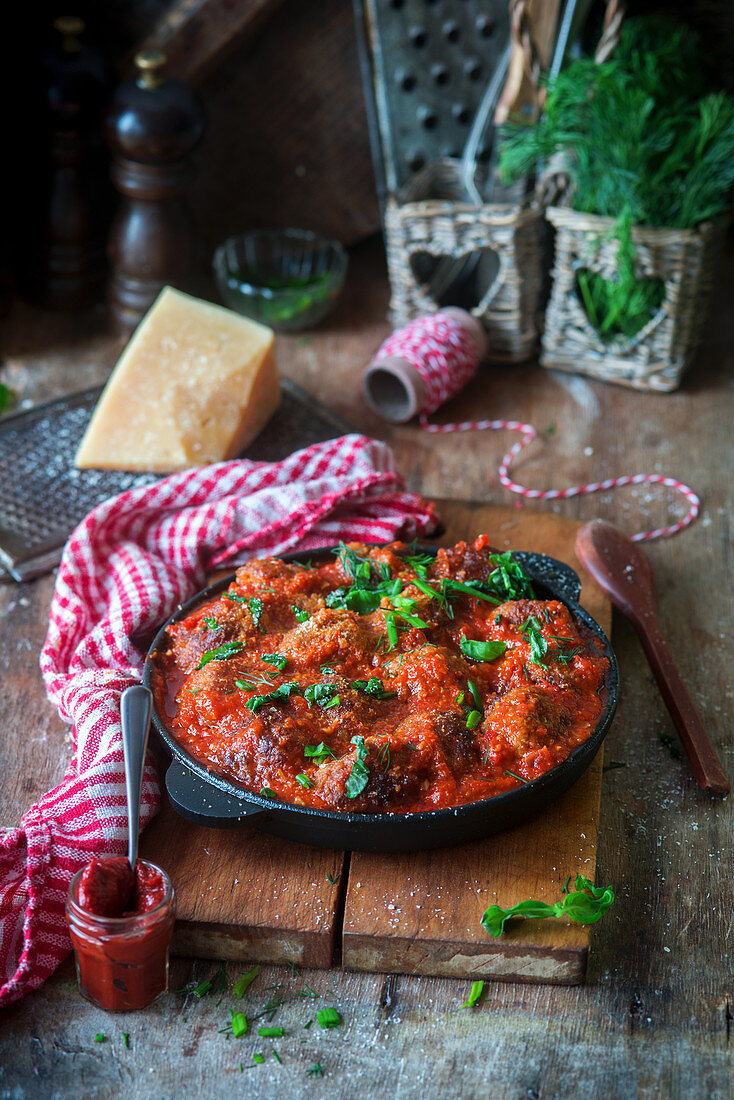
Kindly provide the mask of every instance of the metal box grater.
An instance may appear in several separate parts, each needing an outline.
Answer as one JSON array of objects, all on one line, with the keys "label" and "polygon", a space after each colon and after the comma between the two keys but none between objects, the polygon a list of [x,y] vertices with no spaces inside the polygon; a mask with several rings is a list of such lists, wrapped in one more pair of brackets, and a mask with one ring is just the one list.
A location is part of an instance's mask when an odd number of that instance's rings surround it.
[{"label": "metal box grater", "polygon": [[[510,36],[508,0],[354,0],[363,79],[378,187],[383,204],[387,195],[395,195],[423,166],[443,159],[460,157],[477,109]],[[478,163],[488,162],[493,132],[489,124],[485,145],[478,148]]]},{"label": "metal box grater", "polygon": [[[0,565],[17,581],[25,581],[50,570],[59,560],[67,538],[88,512],[102,501],[127,490],[154,482],[159,475],[76,469],[73,463],[76,451],[101,391],[100,387],[51,401],[37,408],[7,417],[0,424]],[[278,461],[294,450],[352,431],[351,427],[289,380],[283,379],[281,404],[273,419],[242,456],[259,461]]]}]

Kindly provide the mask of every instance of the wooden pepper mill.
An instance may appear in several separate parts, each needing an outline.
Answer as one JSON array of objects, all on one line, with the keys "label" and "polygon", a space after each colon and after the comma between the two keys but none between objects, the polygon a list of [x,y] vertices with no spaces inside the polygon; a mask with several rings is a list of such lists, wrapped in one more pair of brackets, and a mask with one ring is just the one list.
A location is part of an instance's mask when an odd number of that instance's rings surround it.
[{"label": "wooden pepper mill", "polygon": [[105,241],[112,210],[112,196],[108,175],[107,155],[101,135],[103,113],[111,88],[110,74],[100,51],[82,41],[85,25],[83,20],[74,16],[62,16],[53,21],[59,42],[43,59],[50,138],[50,173],[48,181],[47,210],[39,252],[27,281],[31,297],[52,308],[80,308],[101,297],[104,284]]},{"label": "wooden pepper mill", "polygon": [[118,331],[128,332],[137,324],[164,285],[171,284],[181,289],[193,289],[196,267],[196,252],[192,219],[182,193],[193,172],[189,156],[204,132],[204,110],[192,90],[182,83],[164,76],[165,55],[152,51],[136,55],[137,78],[123,82],[115,91],[106,124],[107,141],[114,156],[111,179],[123,198],[111,230],[109,256],[112,267],[109,296],[112,319]]}]

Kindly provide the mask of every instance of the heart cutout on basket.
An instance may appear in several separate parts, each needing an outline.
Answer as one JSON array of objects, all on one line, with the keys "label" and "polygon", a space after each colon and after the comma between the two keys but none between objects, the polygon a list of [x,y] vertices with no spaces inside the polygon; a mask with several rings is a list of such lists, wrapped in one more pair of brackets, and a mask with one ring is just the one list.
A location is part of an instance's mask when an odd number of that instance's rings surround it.
[{"label": "heart cutout on basket", "polygon": [[658,277],[624,277],[620,279],[608,279],[588,268],[579,268],[576,273],[576,292],[580,303],[590,323],[602,341],[633,339],[658,315],[665,298],[666,289],[664,280]]},{"label": "heart cutout on basket", "polygon": [[457,257],[449,255],[436,255],[426,250],[418,251],[410,255],[410,268],[417,281],[438,307],[458,306],[469,311],[492,299],[488,296],[499,279],[501,263],[498,253],[489,246]]}]

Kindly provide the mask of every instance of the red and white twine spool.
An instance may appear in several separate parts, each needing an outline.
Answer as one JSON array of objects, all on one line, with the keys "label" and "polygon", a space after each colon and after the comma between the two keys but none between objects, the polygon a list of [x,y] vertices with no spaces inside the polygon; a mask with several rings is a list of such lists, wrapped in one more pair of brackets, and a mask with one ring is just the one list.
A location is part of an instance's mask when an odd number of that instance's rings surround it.
[{"label": "red and white twine spool", "polygon": [[626,475],[564,489],[532,489],[513,480],[509,473],[512,463],[538,436],[537,430],[530,424],[515,420],[474,420],[437,425],[429,422],[428,417],[467,384],[477,371],[481,357],[481,350],[456,311],[446,311],[420,318],[397,330],[382,345],[373,361],[372,369],[389,359],[393,363],[404,360],[420,379],[420,402],[416,410],[422,428],[432,433],[449,433],[462,431],[503,430],[521,433],[521,438],[506,452],[499,465],[499,480],[506,489],[527,499],[540,500],[559,500],[611,490],[630,485],[654,484],[677,490],[687,499],[688,511],[684,518],[671,525],[633,534],[632,541],[643,541],[674,535],[692,523],[699,514],[700,501],[693,489],[676,479],[657,474]]}]

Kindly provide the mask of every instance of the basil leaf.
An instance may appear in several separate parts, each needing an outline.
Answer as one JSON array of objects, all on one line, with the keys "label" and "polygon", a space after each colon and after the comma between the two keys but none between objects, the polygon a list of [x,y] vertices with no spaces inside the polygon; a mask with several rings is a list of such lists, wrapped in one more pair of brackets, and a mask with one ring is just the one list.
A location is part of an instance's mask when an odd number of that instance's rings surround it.
[{"label": "basil leaf", "polygon": [[320,763],[329,757],[335,757],[336,754],[322,741],[319,745],[304,745],[304,757],[316,759]]},{"label": "basil leaf", "polygon": [[611,887],[595,887],[580,873],[576,878],[576,890],[563,895],[562,900],[551,905],[532,899],[517,904],[508,909],[504,909],[497,905],[489,906],[481,920],[481,924],[489,934],[498,937],[503,931],[507,920],[514,916],[520,916],[536,919],[564,917],[579,923],[591,924],[597,922],[613,903],[614,893]]},{"label": "basil leaf", "polygon": [[473,660],[490,662],[501,656],[505,653],[507,647],[505,642],[499,641],[488,641],[484,642],[475,640],[471,640],[462,635],[460,639],[460,649],[463,654]]},{"label": "basil leaf", "polygon": [[531,616],[520,628],[530,645],[530,661],[547,670],[547,665],[542,661],[548,650],[548,641],[542,633],[541,625],[539,621],[535,616]]},{"label": "basil leaf", "polygon": [[296,781],[302,786],[306,789],[311,789],[315,785],[313,781],[310,777],[302,773],[296,775]]},{"label": "basil leaf", "polygon": [[321,683],[307,686],[303,693],[304,697],[309,704],[315,704],[323,708],[330,704],[338,691],[338,685],[334,683]]},{"label": "basil leaf", "polygon": [[295,682],[289,682],[281,685],[276,689],[266,694],[256,695],[245,701],[245,707],[254,713],[263,706],[272,704],[287,699],[292,695],[301,693],[300,685]]},{"label": "basil leaf", "polygon": [[265,662],[273,665],[277,667],[279,671],[283,671],[288,663],[288,658],[278,653],[274,653],[272,654],[262,654],[260,659]]},{"label": "basil leaf", "polygon": [[355,799],[365,788],[369,780],[369,773],[366,763],[368,749],[362,736],[358,735],[351,739],[351,743],[356,746],[356,756],[346,783],[346,794],[349,799]]},{"label": "basil leaf", "polygon": [[300,623],[306,622],[309,618],[308,612],[302,609],[295,605],[292,605],[292,609],[294,613],[296,620]]},{"label": "basil leaf", "polygon": [[382,680],[377,677],[370,677],[369,680],[357,680],[352,682],[350,686],[371,696],[381,700],[397,696],[397,692],[391,691],[386,691]]},{"label": "basil leaf", "polygon": [[200,670],[212,661],[218,661],[227,659],[242,651],[244,645],[234,642],[232,643],[226,643],[213,650],[208,651],[202,654],[197,670]]}]

